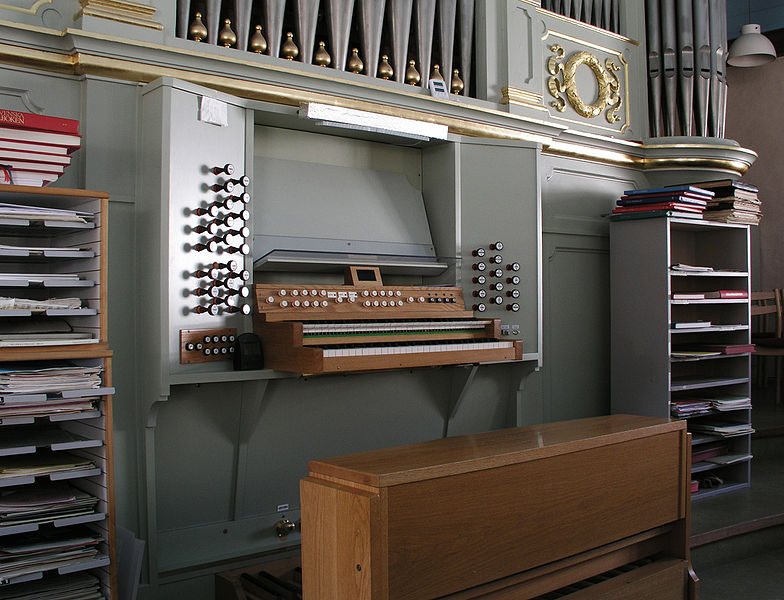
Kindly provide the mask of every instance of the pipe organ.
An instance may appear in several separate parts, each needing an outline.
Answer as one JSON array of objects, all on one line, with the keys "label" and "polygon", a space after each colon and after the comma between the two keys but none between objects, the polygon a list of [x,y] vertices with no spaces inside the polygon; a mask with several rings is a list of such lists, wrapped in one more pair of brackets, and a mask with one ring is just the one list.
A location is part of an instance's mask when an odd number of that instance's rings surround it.
[{"label": "pipe organ", "polygon": [[298,0],[287,4],[285,0],[205,0],[177,0],[177,37],[268,55],[272,57],[325,66],[341,71],[349,71],[427,88],[430,77],[445,80],[451,93],[470,95],[474,41],[475,0],[323,0]]},{"label": "pipe organ", "polygon": [[542,0],[542,8],[585,23],[616,33],[621,33],[620,29],[619,14],[621,0]]},{"label": "pipe organ", "polygon": [[723,138],[724,134],[724,115],[726,111],[726,81],[725,74],[727,49],[726,0],[646,0],[646,31],[648,54],[649,127],[651,137],[668,136],[694,136]]},{"label": "pipe organ", "polygon": [[[177,509],[160,511],[151,536],[150,560],[159,573],[182,567],[182,561],[207,560],[216,552],[233,556],[278,550],[299,544],[298,529],[279,539],[274,525],[285,517],[294,523],[299,519],[298,480],[307,459],[358,445],[355,432],[370,433],[363,445],[395,445],[410,436],[435,438],[459,427],[462,411],[499,405],[492,413],[505,421],[523,377],[539,366],[541,342],[541,206],[535,183],[539,177],[538,147],[531,142],[450,136],[447,140],[338,127],[302,117],[298,108],[244,100],[185,82],[164,78],[145,87],[141,95],[144,168],[140,220],[145,230],[155,232],[139,250],[144,272],[138,284],[146,311],[140,341],[141,394],[147,409],[148,494]],[[261,338],[265,368],[233,369],[244,338],[253,331]],[[226,439],[238,431],[234,425],[217,426],[236,415],[246,457],[267,456],[273,459],[229,461],[238,471],[226,480]],[[201,481],[207,471],[215,481],[197,507],[182,493],[179,477]],[[298,426],[277,443],[277,419],[259,418],[270,411],[297,415]],[[225,506],[221,519],[226,533],[214,539],[201,511]],[[427,433],[384,426],[392,418],[419,423]],[[157,448],[176,443],[177,453],[167,458]],[[213,540],[208,547],[194,542],[203,535]],[[349,429],[326,427],[340,421]]]}]

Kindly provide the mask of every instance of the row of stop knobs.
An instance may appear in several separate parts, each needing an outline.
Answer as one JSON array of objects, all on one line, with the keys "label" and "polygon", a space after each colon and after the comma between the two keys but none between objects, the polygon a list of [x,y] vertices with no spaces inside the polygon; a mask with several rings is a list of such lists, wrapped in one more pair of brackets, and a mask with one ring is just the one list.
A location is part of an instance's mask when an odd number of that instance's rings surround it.
[{"label": "row of stop knobs", "polygon": [[504,247],[503,242],[497,241],[489,245],[487,249],[480,247],[472,251],[472,256],[480,260],[473,263],[471,269],[477,273],[471,278],[476,287],[472,292],[473,297],[477,299],[476,303],[472,307],[474,311],[483,312],[488,308],[488,303],[492,305],[502,305],[507,302],[506,307],[508,311],[516,312],[520,310],[519,302],[508,301],[520,298],[520,291],[516,289],[505,290],[505,284],[516,286],[520,284],[520,277],[516,274],[521,268],[517,261],[505,264],[505,269],[498,266],[504,264],[503,256],[499,254],[488,255],[488,248],[492,252],[500,252]]},{"label": "row of stop knobs", "polygon": [[[229,194],[191,211],[201,219],[199,224],[190,228],[191,232],[207,237],[190,247],[199,252],[216,253],[220,252],[243,256],[250,254],[250,246],[246,241],[251,234],[247,225],[251,214],[246,207],[250,201],[250,193],[240,190],[250,184],[250,178],[244,175],[232,178],[236,170],[231,163],[209,169],[212,174],[223,177],[208,187],[210,191]],[[216,316],[222,313],[233,313],[250,314],[252,308],[242,301],[250,296],[250,289],[246,284],[250,279],[250,272],[242,268],[239,260],[204,264],[190,275],[201,280],[199,286],[189,291],[202,301],[192,309],[195,313]]]},{"label": "row of stop knobs", "polygon": [[216,317],[220,312],[250,314],[251,310],[250,305],[240,303],[250,295],[250,288],[244,284],[250,280],[250,272],[239,268],[238,262],[233,260],[226,263],[215,262],[196,271],[190,275],[205,280],[208,285],[203,285],[192,291],[193,295],[208,299],[209,305],[199,304],[194,308],[194,312],[201,314],[206,313]]}]

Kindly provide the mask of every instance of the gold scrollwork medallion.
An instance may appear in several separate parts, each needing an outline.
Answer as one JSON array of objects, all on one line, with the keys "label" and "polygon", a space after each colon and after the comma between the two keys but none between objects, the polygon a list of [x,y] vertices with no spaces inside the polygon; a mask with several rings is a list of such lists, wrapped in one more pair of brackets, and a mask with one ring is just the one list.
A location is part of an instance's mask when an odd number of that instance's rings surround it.
[{"label": "gold scrollwork medallion", "polygon": [[[583,118],[594,118],[607,110],[605,117],[610,124],[620,121],[619,113],[622,103],[620,92],[620,83],[615,73],[621,69],[609,57],[604,64],[594,55],[585,51],[575,52],[563,63],[565,52],[562,46],[556,44],[549,47],[554,54],[547,60],[547,70],[550,75],[547,83],[548,91],[555,100],[549,104],[560,112],[564,112],[567,100],[574,110]],[[577,68],[583,65],[587,66],[595,77],[598,88],[598,95],[593,103],[587,104],[581,97],[577,88],[576,77]],[[561,73],[563,78],[558,78]]]}]

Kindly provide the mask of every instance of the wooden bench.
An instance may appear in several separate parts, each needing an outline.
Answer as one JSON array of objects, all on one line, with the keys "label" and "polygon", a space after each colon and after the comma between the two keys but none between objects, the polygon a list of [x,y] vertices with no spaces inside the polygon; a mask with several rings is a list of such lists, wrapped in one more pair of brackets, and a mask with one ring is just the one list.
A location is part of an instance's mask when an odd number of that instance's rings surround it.
[{"label": "wooden bench", "polygon": [[309,462],[309,476],[301,481],[303,598],[309,600],[529,599],[576,584],[574,599],[666,598],[695,600],[698,583],[689,566],[689,488],[690,442],[685,422],[626,415],[614,415],[469,435]]}]

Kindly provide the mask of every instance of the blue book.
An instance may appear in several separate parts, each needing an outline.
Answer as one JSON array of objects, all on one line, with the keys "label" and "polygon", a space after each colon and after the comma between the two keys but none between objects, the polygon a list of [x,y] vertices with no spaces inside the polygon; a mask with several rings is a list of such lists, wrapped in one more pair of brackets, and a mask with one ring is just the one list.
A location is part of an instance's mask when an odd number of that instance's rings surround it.
[{"label": "blue book", "polygon": [[663,195],[639,196],[623,197],[617,201],[617,205],[622,206],[630,206],[646,204],[667,203],[681,203],[704,207],[707,205],[707,200],[696,198],[691,196],[677,195]]},{"label": "blue book", "polygon": [[712,191],[689,185],[684,185],[661,188],[652,188],[637,190],[628,190],[624,192],[624,195],[629,196],[659,194],[676,194],[679,192],[689,192],[709,197],[712,197],[716,194]]},{"label": "blue book", "polygon": [[703,219],[702,213],[694,212],[695,213],[672,210],[653,210],[646,211],[623,213],[617,213],[609,215],[610,220],[615,221],[668,217],[690,219]]}]

